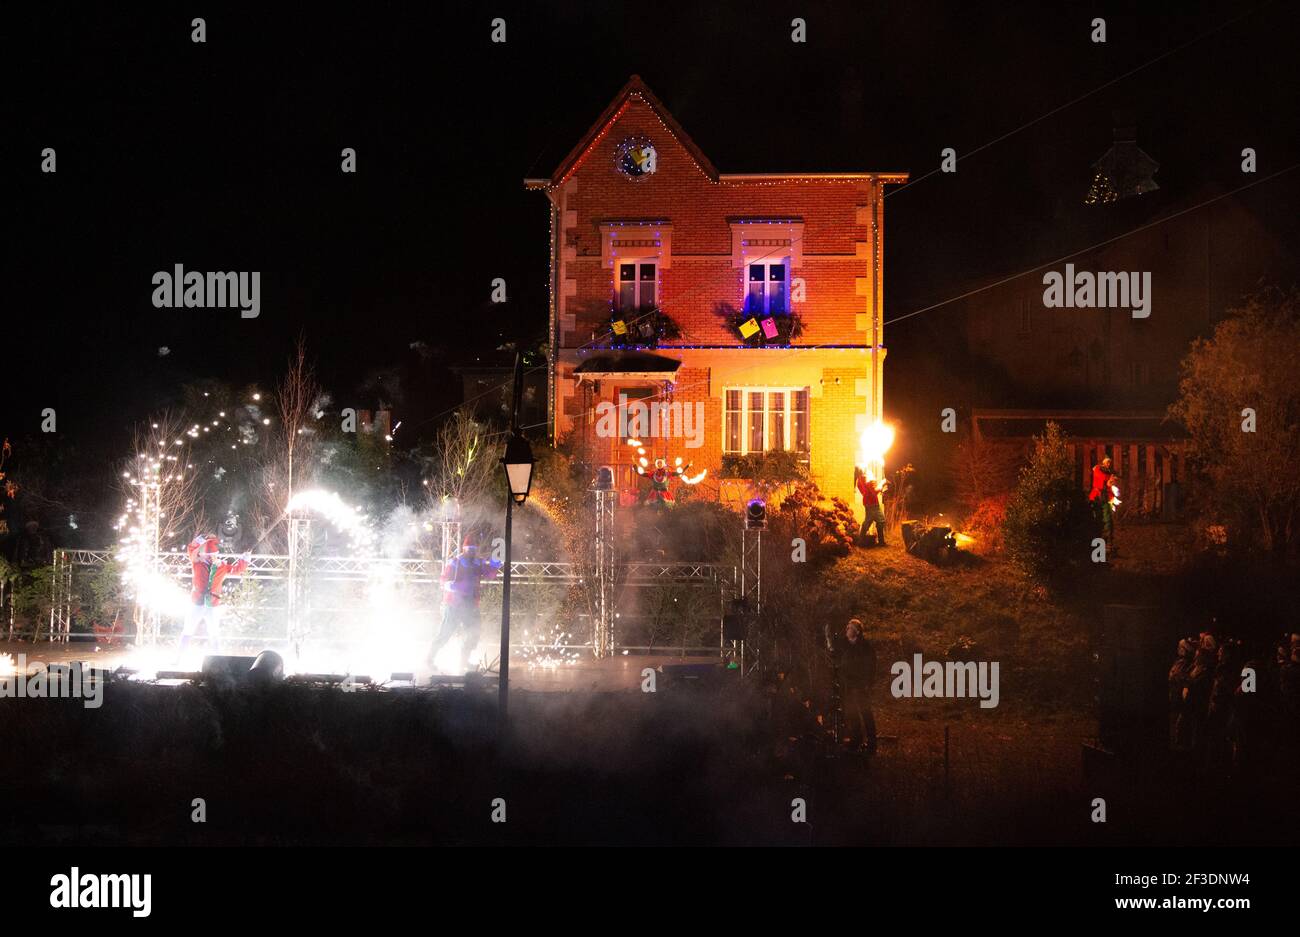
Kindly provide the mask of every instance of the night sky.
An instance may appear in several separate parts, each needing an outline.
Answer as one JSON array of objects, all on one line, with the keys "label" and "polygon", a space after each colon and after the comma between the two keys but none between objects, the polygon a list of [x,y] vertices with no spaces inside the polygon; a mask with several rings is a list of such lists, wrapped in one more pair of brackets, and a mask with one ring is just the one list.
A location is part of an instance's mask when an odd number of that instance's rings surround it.
[{"label": "night sky", "polygon": [[[886,318],[954,296],[975,282],[1011,273],[1120,232],[1082,206],[1092,163],[1109,148],[1116,109],[1134,113],[1140,146],[1159,161],[1160,205],[1168,207],[1241,185],[1240,149],[1256,147],[1262,176],[1297,162],[1295,16],[1290,4],[943,3],[912,0],[891,5],[856,2],[418,5],[365,4],[341,13],[329,5],[296,5],[288,15],[202,5],[155,13],[102,4],[84,10],[56,3],[7,23],[13,116],[5,134],[11,243],[7,269],[1,433],[16,439],[39,432],[41,408],[56,407],[61,437],[102,458],[123,455],[127,429],[195,377],[265,382],[277,375],[300,333],[339,405],[372,406],[375,377],[390,369],[402,378],[396,409],[419,439],[459,397],[447,366],[469,363],[506,341],[536,341],[545,335],[548,219],[545,196],[523,190],[523,177],[548,175],[633,72],[641,75],[721,172],[910,171],[917,182],[886,198]],[[262,315],[248,321],[233,310],[153,309],[151,275],[179,263],[193,270],[261,271]],[[888,331],[887,409],[955,325],[941,307]],[[1297,171],[1242,198],[1285,235],[1294,237]],[[962,161],[955,175],[929,175],[947,145],[963,154],[1038,121]],[[1172,50],[1171,55],[1050,116],[1051,111]],[[191,16],[207,17],[207,44],[191,43]],[[1088,40],[1093,16],[1107,17],[1108,43]],[[494,277],[507,280],[509,304],[488,303]],[[789,41],[793,16],[808,20],[808,44]],[[339,172],[342,147],[358,151],[358,173]],[[493,16],[507,19],[507,43],[489,41]],[[40,152],[57,149],[58,173],[40,173]]]}]

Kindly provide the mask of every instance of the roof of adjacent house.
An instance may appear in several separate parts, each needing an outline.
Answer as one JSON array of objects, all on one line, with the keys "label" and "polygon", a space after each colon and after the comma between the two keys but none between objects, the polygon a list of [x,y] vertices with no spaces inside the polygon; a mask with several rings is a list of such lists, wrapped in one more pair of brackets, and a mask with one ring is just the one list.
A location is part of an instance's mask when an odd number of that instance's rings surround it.
[{"label": "roof of adjacent house", "polygon": [[1065,435],[1074,440],[1103,440],[1109,442],[1172,442],[1187,439],[1186,430],[1161,411],[1086,410],[1074,409],[1046,410],[976,409],[972,415],[978,434],[985,439],[1004,441],[1023,441],[1044,432],[1049,421],[1057,423]]}]

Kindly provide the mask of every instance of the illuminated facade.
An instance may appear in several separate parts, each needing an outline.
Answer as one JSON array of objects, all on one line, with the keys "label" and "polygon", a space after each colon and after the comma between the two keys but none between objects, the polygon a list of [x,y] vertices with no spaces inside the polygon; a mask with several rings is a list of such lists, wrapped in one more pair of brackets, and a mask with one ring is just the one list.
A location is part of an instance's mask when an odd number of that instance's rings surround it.
[{"label": "illuminated facade", "polygon": [[860,432],[882,414],[884,349],[882,295],[883,187],[907,180],[903,173],[767,174],[731,175],[719,173],[638,77],[634,76],[549,178],[525,180],[527,187],[545,192],[551,206],[551,234],[549,419],[555,441],[570,439],[591,465],[610,465],[626,501],[647,485],[635,472],[636,452],[625,436],[640,436],[649,458],[681,459],[709,472],[699,488],[731,501],[745,496],[742,476],[756,459],[802,462],[825,494],[853,500],[852,470]]}]

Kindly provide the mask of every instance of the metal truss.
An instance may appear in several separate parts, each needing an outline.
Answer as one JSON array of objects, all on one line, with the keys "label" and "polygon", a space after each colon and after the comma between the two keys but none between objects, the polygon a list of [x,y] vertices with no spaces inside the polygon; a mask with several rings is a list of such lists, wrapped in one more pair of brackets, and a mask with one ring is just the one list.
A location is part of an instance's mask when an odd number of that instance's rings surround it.
[{"label": "metal truss", "polygon": [[[440,578],[439,560],[422,558],[344,557],[311,556],[310,570],[312,577],[327,576],[364,581],[375,567],[396,567],[406,581],[435,581]],[[728,564],[686,563],[645,563],[617,564],[617,568],[625,572],[619,580],[626,583],[650,583],[663,581],[692,582],[716,582],[731,578],[735,568]],[[535,583],[574,583],[582,580],[582,567],[578,564],[563,562],[512,561],[512,576]],[[288,577],[288,555],[253,554],[243,578],[278,580]],[[55,553],[70,566],[102,567],[111,562],[116,552],[112,550],[60,549]],[[174,552],[158,554],[159,567],[166,572],[188,582],[191,572],[191,565],[186,553]]]},{"label": "metal truss", "polygon": [[[430,585],[440,582],[441,559],[411,557],[303,556],[301,572],[292,569],[290,555],[253,554],[240,578],[271,582],[368,582],[379,568],[389,571],[396,581],[406,584]],[[616,587],[646,588],[674,583],[723,590],[731,588],[737,576],[736,567],[718,564],[685,562],[613,564],[612,549],[608,551],[605,635],[605,641],[599,641],[600,631],[593,635],[593,648],[604,654],[613,653],[612,623],[616,609]],[[72,574],[75,567],[103,568],[112,562],[118,551],[110,549],[58,549],[54,556],[53,605],[50,618],[51,640],[66,641],[70,632],[73,588]],[[594,568],[569,562],[511,561],[512,586],[570,586],[584,584]],[[188,587],[192,571],[191,562],[185,552],[160,552],[156,557],[157,569]],[[501,579],[485,581],[485,588],[500,587]],[[306,622],[302,622],[298,638],[306,635]]]},{"label": "metal truss", "polygon": [[594,554],[596,589],[592,644],[597,657],[611,656],[614,652],[615,582],[614,556],[615,550],[615,510],[617,499],[617,492],[611,489],[599,489],[594,492],[596,510],[595,519]]},{"label": "metal truss", "polygon": [[744,599],[748,611],[755,615],[761,613],[761,586],[762,530],[742,528],[742,564],[740,572],[740,595]]}]

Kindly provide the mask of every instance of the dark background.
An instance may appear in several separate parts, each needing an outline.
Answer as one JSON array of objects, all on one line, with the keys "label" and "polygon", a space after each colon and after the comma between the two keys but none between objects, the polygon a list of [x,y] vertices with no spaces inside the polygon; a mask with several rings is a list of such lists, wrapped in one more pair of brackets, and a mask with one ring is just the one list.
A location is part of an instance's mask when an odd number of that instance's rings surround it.
[{"label": "dark background", "polygon": [[[886,319],[890,319],[1122,232],[1121,221],[1083,208],[1092,163],[1109,148],[1117,108],[1133,112],[1140,146],[1158,160],[1161,206],[1189,204],[1210,185],[1224,192],[1297,162],[1295,14],[1288,3],[909,3],[692,3],[294,6],[283,12],[204,6],[157,11],[52,4],[10,20],[6,181],[14,237],[7,257],[0,432],[16,440],[39,433],[41,408],[57,409],[60,447],[96,467],[124,454],[128,427],[174,399],[182,383],[200,377],[266,384],[278,374],[300,333],[338,405],[393,404],[411,446],[426,440],[439,415],[459,402],[459,384],[446,367],[486,358],[504,342],[541,340],[547,316],[548,213],[544,195],[523,190],[523,177],[548,175],[632,73],[640,74],[722,172],[907,170],[916,182],[886,198]],[[153,309],[151,275],[179,263],[192,270],[256,270],[262,273],[262,315],[246,321],[234,310]],[[959,330],[941,306],[890,328],[887,410],[906,415],[907,392]],[[1296,173],[1252,189],[1242,200],[1285,237],[1295,238]],[[956,174],[933,174],[944,146],[965,153],[1034,121],[1033,125],[963,160]],[[1179,51],[1044,119],[1045,114],[1172,50]],[[1259,174],[1242,177],[1239,151],[1248,144],[1259,151]],[[494,277],[508,281],[509,304],[488,302]],[[40,173],[40,150],[57,149],[58,174]],[[190,42],[192,16],[207,18],[207,44]],[[1107,18],[1108,43],[1089,41],[1092,17]],[[342,147],[358,151],[358,173],[339,172]],[[808,22],[807,44],[789,41],[794,15]],[[490,42],[492,17],[506,18],[508,42]]]}]

